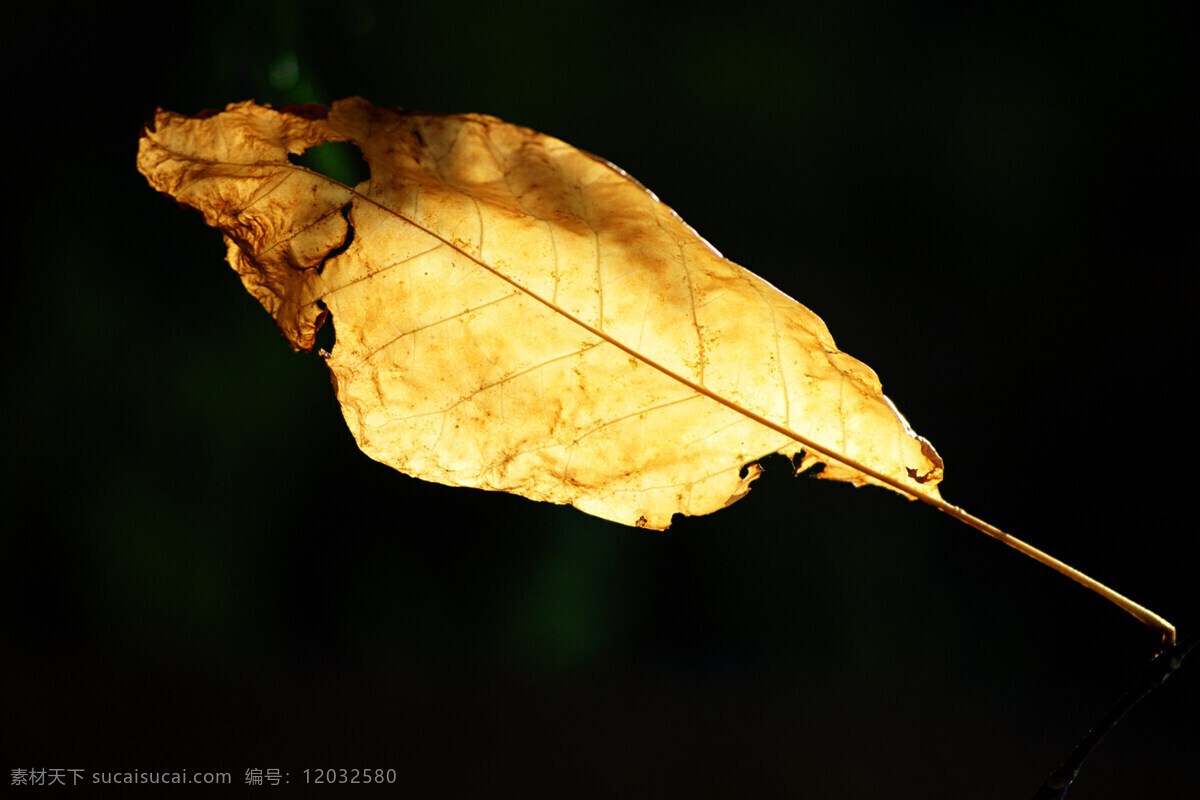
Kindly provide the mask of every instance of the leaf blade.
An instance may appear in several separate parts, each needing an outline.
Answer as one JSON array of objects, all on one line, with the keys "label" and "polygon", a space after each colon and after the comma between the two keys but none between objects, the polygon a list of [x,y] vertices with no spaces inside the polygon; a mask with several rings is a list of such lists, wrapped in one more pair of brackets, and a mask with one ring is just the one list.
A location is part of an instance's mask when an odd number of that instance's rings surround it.
[{"label": "leaf blade", "polygon": [[[230,240],[230,262],[297,349],[309,349],[326,307],[338,326],[337,344],[328,360],[348,424],[365,453],[406,473],[449,484],[507,491],[578,508],[626,524],[665,528],[674,513],[709,514],[744,495],[756,472],[741,476],[742,467],[769,453],[806,454],[800,468],[825,460],[824,477],[860,483],[881,481],[814,450],[864,466],[914,493],[936,498],[942,462],[890,404],[870,368],[838,350],[819,317],[760,278],[725,259],[645,188],[610,164],[547,136],[480,115],[417,114],[380,109],[356,98],[335,104],[327,116],[237,104],[217,126],[224,141],[247,139],[262,170],[231,196],[229,188],[172,195],[199,208]],[[372,178],[352,191],[288,164],[285,155],[316,141],[350,141],[362,148]],[[302,210],[286,247],[281,247],[275,193]],[[228,166],[202,160],[182,169],[202,181],[228,180]],[[348,202],[354,242],[327,264],[317,260],[346,241],[335,210]],[[163,115],[143,144],[184,118]],[[172,182],[143,169],[157,189],[177,192]],[[154,146],[146,145],[138,166],[156,164]]]}]

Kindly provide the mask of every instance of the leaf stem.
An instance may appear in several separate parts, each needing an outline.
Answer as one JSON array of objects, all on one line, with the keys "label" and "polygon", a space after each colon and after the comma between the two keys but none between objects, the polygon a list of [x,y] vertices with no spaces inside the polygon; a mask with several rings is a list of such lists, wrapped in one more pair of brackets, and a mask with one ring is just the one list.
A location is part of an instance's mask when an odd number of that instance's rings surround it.
[{"label": "leaf stem", "polygon": [[1164,647],[1174,646],[1176,638],[1176,629],[1170,622],[1141,605],[1078,570],[1023,541],[970,514],[964,510],[939,499],[921,495],[920,499],[941,511],[994,538],[1075,581],[1110,601],[1146,625],[1162,631]]},{"label": "leaf stem", "polygon": [[1159,615],[1080,571],[956,506],[934,496],[925,494],[905,485],[893,478],[806,440],[797,434],[788,431],[789,435],[812,449],[864,473],[906,494],[913,496],[975,529],[996,539],[1073,580],[1108,600],[1144,624],[1161,631],[1164,647],[1174,647],[1176,640],[1176,627]]},{"label": "leaf stem", "polygon": [[1080,571],[960,508],[932,495],[928,495],[903,484],[894,478],[827,449],[795,433],[764,419],[763,423],[795,439],[813,450],[864,473],[903,493],[915,497],[967,525],[996,539],[1073,580],[1108,600],[1144,624],[1161,631],[1163,647],[1174,647],[1176,640],[1176,627],[1159,615]]}]

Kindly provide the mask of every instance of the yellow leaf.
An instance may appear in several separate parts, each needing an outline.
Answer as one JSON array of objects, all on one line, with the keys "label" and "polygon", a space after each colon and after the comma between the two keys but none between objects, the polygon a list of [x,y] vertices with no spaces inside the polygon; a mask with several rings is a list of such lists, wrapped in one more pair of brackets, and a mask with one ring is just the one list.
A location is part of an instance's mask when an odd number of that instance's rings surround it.
[{"label": "yellow leaf", "polygon": [[[612,164],[545,135],[486,116],[400,112],[353,98],[332,105],[276,109],[247,102],[199,119],[162,112],[140,142],[138,166],[155,188],[198,210],[227,236],[229,262],[296,349],[309,349],[327,313],[336,324],[337,342],[327,360],[347,422],[364,453],[407,474],[440,483],[516,493],[537,500],[569,504],[610,521],[662,529],[675,514],[710,514],[745,495],[765,454],[803,455],[798,469],[826,462],[822,477],[859,483],[882,483],[856,466],[891,477],[892,488],[936,498],[943,465],[931,446],[913,432],[884,394],[872,369],[838,350],[824,323],[805,307],[720,254],[643,186]],[[290,162],[287,156],[330,141],[348,141],[360,147],[371,177],[353,189]]]},{"label": "yellow leaf", "polygon": [[[675,513],[702,516],[744,496],[759,470],[742,468],[771,452],[798,455],[807,441],[935,498],[943,464],[933,448],[909,429],[869,367],[838,350],[818,315],[720,254],[657,198],[619,168],[550,137],[485,116],[402,113],[352,98],[331,107],[271,108],[243,102],[200,120],[161,112],[139,146],[138,167],[155,188],[203,212],[206,222],[226,234],[229,262],[296,349],[309,349],[327,310],[336,323],[337,343],[327,359],[348,424],[366,455],[420,479],[507,492],[571,506],[615,522],[665,529]],[[289,156],[323,142],[353,142],[371,168],[371,179],[352,189],[287,161]],[[827,461],[822,477],[859,483],[881,481],[818,453],[807,452],[798,469]]]},{"label": "yellow leaf", "polygon": [[[913,432],[866,365],[839,351],[819,317],[757,276],[724,258],[643,186],[615,166],[551,137],[486,116],[401,112],[352,98],[333,104],[273,108],[246,102],[190,118],[161,110],[139,143],[138,168],[156,189],[195,209],[225,234],[229,262],[297,350],[310,350],[325,319],[336,321],[337,342],[327,361],[344,415],[361,449],[373,458],[426,481],[508,492],[575,507],[621,524],[665,529],[675,514],[704,515],[742,498],[761,471],[754,460],[775,452],[792,457],[798,471],[825,462],[821,477],[859,484],[874,483],[923,501],[1068,576],[1175,641],[1172,624],[1112,589],[941,498],[942,462],[930,444]],[[287,157],[328,141],[358,145],[372,177],[353,188],[291,163]]]}]

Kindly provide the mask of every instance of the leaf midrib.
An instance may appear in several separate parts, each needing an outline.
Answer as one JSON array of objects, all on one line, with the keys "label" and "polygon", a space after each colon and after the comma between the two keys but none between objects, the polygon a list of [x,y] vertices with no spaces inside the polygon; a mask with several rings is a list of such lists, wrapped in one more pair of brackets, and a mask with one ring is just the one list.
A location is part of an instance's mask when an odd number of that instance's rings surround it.
[{"label": "leaf midrib", "polygon": [[[351,195],[399,219],[432,237],[522,293],[597,338],[615,347],[674,381],[785,437],[793,440],[810,450],[823,455],[875,479],[903,494],[916,497],[943,510],[949,505],[940,499],[916,490],[889,476],[821,444],[791,429],[718,394],[663,365],[562,308],[552,301],[529,289],[438,233],[388,205],[341,182],[302,166],[286,162],[281,167],[305,172],[323,179],[336,186],[346,189]],[[624,172],[605,160],[581,150],[586,155],[622,177],[627,177]],[[471,197],[472,201],[478,204],[478,199]],[[650,192],[637,183],[643,191]]]}]

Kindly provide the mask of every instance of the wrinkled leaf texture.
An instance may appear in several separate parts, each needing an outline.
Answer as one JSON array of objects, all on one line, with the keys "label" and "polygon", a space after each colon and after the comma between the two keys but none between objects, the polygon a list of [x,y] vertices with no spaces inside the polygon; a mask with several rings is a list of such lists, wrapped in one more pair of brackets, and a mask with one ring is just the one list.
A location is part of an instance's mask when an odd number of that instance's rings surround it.
[{"label": "wrinkled leaf texture", "polygon": [[[327,361],[347,423],[365,454],[410,475],[445,484],[511,492],[537,500],[569,504],[604,519],[661,530],[675,514],[708,514],[742,497],[760,471],[754,460],[776,452],[792,457],[798,471],[825,462],[822,477],[859,484],[883,482],[854,468],[861,465],[892,480],[894,491],[936,498],[942,460],[893,407],[871,368],[837,349],[821,318],[762,279],[724,258],[653,194],[616,166],[556,139],[488,116],[404,112],[352,98],[332,104],[277,108],[245,102],[193,118],[161,111],[139,141],[138,166],[154,188],[197,210],[226,236],[228,261],[296,350],[309,350],[327,314],[336,322],[336,343]],[[357,144],[369,168],[370,178],[351,188],[290,162],[288,157],[328,141]]]}]

